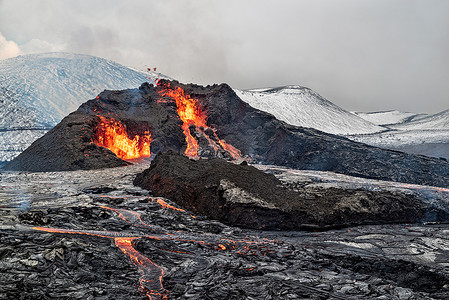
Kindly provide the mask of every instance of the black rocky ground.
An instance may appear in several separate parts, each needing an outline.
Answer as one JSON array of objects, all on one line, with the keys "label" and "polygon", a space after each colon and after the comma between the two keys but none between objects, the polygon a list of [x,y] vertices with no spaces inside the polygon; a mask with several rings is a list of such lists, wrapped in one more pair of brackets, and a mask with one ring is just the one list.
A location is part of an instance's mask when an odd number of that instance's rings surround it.
[{"label": "black rocky ground", "polygon": [[[149,166],[129,166],[101,171],[82,171],[54,173],[0,173],[0,299],[149,299],[139,289],[140,269],[131,263],[129,257],[118,249],[111,238],[82,234],[90,230],[110,236],[124,236],[142,237],[134,241],[134,248],[166,271],[161,281],[171,299],[447,299],[449,295],[449,254],[448,225],[395,225],[361,226],[323,232],[277,231],[257,231],[235,228],[201,217],[193,217],[189,212],[171,209],[143,190],[132,185],[134,175]],[[117,212],[104,207],[140,213],[142,222],[126,222]],[[81,234],[52,233],[33,230],[35,226],[76,230]],[[155,231],[161,232],[160,239],[151,238]],[[180,208],[168,200],[163,199],[175,208]]]},{"label": "black rocky ground", "polygon": [[[158,153],[152,162],[150,168],[137,175],[133,184],[152,191],[156,195],[170,199],[194,212],[223,222],[230,225],[256,229],[280,230],[299,229],[326,229],[351,225],[397,223],[424,221],[430,211],[436,208],[427,206],[414,195],[408,193],[389,191],[372,191],[360,189],[344,189],[336,187],[326,188],[316,187],[289,187],[275,177],[245,163],[238,165],[220,159],[202,160],[195,161],[175,152]],[[449,221],[449,215],[441,210],[438,221]]]},{"label": "black rocky ground", "polygon": [[[180,87],[193,98],[198,99],[207,116],[208,126],[214,129],[219,137],[239,149],[243,155],[251,158],[255,161],[301,169],[328,171],[360,177],[445,187],[449,186],[449,163],[442,160],[381,149],[311,129],[292,126],[276,119],[271,115],[253,108],[241,100],[228,85],[224,84],[205,87],[191,84],[187,85],[162,80],[156,88],[144,83],[139,89],[120,91],[106,91],[101,93],[98,98],[85,103],[78,110],[62,120],[60,124],[36,142],[15,159],[4,167],[9,170],[52,171],[103,168],[128,164],[114,156],[111,152],[92,143],[92,134],[99,121],[98,115],[112,117],[126,125],[131,136],[149,130],[152,136],[151,149],[153,153],[170,150],[183,152],[186,146],[185,138],[181,127],[182,123],[177,115],[175,103],[167,96],[162,97],[160,93],[165,90]],[[209,156],[225,155],[204,149],[200,150]],[[191,131],[195,137],[197,129],[193,127]]]}]

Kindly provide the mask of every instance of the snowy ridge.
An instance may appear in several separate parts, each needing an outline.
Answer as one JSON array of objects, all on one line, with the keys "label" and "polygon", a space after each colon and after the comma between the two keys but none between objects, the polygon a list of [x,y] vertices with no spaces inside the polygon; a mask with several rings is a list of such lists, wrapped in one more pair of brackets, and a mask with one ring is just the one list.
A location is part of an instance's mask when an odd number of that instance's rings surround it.
[{"label": "snowy ridge", "polygon": [[154,83],[157,78],[167,78],[166,76],[153,72],[141,72],[121,65],[112,61],[87,55],[64,53],[48,53],[20,56],[0,61],[0,161],[11,160],[49,129],[58,123],[63,117],[76,110],[81,103],[94,98],[102,91],[106,89],[119,90],[138,87],[144,82]]},{"label": "snowy ridge", "polygon": [[391,111],[371,112],[351,112],[354,114],[368,121],[377,125],[387,126],[390,125],[407,122],[425,117],[427,114],[422,114],[406,112],[402,112],[395,110],[389,110]]},{"label": "snowy ridge", "polygon": [[424,130],[449,129],[449,109],[441,112],[423,117],[422,118],[414,119],[409,122],[393,125],[389,127],[393,129],[404,130]]},{"label": "snowy ridge", "polygon": [[350,139],[371,145],[391,149],[397,149],[405,145],[425,144],[432,143],[434,144],[449,143],[449,128],[447,129],[423,130],[405,130],[401,131],[397,130],[392,130],[380,133],[361,135],[356,135],[348,136]]},{"label": "snowy ridge", "polygon": [[[364,135],[352,135],[347,138],[371,145],[389,149],[404,151],[405,152],[449,159],[449,109],[432,115],[420,114],[414,114],[410,115],[404,119],[396,118],[397,124],[384,125],[390,129],[384,132]],[[389,122],[394,120],[393,118],[387,116],[385,120]],[[409,113],[402,113],[402,116],[406,116]],[[401,113],[395,113],[396,116],[400,116]],[[361,115],[365,116],[371,113]]]},{"label": "snowy ridge", "polygon": [[271,113],[277,118],[293,125],[314,128],[329,133],[342,135],[357,134],[364,134],[380,132],[385,130],[385,128],[375,124],[345,110],[325,99],[311,89],[299,86],[286,86],[275,88],[265,89],[239,90],[235,89],[236,94],[243,100],[255,108]]}]

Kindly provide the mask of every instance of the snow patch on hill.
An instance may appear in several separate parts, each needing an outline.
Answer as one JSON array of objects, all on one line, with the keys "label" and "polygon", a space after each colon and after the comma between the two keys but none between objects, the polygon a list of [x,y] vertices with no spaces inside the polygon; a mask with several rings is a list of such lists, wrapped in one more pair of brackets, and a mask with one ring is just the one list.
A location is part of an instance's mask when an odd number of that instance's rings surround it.
[{"label": "snow patch on hill", "polygon": [[[390,129],[384,132],[362,135],[352,135],[347,138],[371,145],[389,149],[397,150],[415,154],[420,154],[424,155],[449,159],[449,109],[439,113],[430,115],[422,114],[415,114],[403,119],[397,119],[397,124],[384,125]],[[384,121],[394,121],[387,116]],[[403,113],[404,117],[407,113]]]}]

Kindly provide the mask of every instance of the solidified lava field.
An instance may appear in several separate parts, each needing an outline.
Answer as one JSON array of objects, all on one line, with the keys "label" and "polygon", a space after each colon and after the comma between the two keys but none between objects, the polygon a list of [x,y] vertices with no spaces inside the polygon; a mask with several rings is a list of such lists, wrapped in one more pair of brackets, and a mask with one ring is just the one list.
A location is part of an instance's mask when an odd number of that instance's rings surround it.
[{"label": "solidified lava field", "polygon": [[[319,232],[301,231],[262,231],[237,228],[189,212],[167,199],[158,197],[132,184],[135,176],[149,166],[147,162],[135,165],[104,170],[36,173],[20,172],[0,172],[0,299],[272,299],[449,299],[449,224],[408,224],[360,226]],[[367,186],[371,189],[385,188],[386,182],[371,181],[326,172],[300,171],[276,167],[260,166],[288,184],[303,186]],[[446,198],[445,192],[430,188],[417,192],[437,197]],[[390,189],[414,189],[417,187],[391,184]]]}]

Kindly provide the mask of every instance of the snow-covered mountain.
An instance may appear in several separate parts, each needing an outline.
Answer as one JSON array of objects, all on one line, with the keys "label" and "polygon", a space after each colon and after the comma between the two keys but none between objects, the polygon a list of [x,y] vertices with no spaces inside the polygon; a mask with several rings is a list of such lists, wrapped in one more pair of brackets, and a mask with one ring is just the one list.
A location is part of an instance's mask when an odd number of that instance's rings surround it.
[{"label": "snow-covered mountain", "polygon": [[271,113],[279,119],[291,124],[306,127],[311,127],[326,132],[345,136],[350,139],[378,147],[431,156],[449,158],[449,110],[444,111],[433,115],[395,111],[367,112],[349,112],[328,101],[315,92],[307,88],[299,86],[286,86],[277,88],[246,90],[235,90],[238,96],[255,108]]},{"label": "snow-covered mountain", "polygon": [[10,160],[16,156],[35,140],[60,121],[64,116],[77,109],[81,103],[93,98],[105,89],[123,89],[139,87],[144,81],[153,82],[158,78],[167,78],[166,76],[153,72],[142,72],[121,65],[112,61],[87,55],[63,53],[47,53],[26,55],[0,61],[0,161]]},{"label": "snow-covered mountain", "polygon": [[365,134],[385,131],[384,127],[377,125],[343,109],[322,97],[319,94],[308,88],[299,86],[286,86],[277,88],[246,90],[234,90],[240,98],[255,108],[271,113],[277,118],[290,124],[305,127],[311,127],[329,133],[341,135],[356,134]]}]

